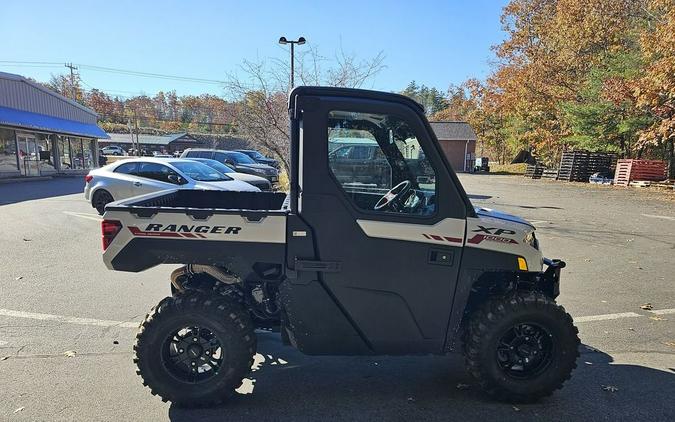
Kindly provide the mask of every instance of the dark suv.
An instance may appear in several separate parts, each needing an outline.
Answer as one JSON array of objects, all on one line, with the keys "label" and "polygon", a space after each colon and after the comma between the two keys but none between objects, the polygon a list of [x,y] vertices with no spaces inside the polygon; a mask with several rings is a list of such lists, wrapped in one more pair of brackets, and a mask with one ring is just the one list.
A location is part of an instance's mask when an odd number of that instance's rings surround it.
[{"label": "dark suv", "polygon": [[278,169],[279,167],[279,162],[272,158],[267,157],[255,150],[250,150],[240,149],[235,151],[245,154],[256,162],[274,167]]},{"label": "dark suv", "polygon": [[181,154],[181,158],[205,158],[212,159],[225,164],[237,172],[251,174],[265,178],[274,184],[278,182],[279,171],[275,168],[265,164],[257,163],[247,155],[240,152],[234,151],[203,149],[187,149]]}]

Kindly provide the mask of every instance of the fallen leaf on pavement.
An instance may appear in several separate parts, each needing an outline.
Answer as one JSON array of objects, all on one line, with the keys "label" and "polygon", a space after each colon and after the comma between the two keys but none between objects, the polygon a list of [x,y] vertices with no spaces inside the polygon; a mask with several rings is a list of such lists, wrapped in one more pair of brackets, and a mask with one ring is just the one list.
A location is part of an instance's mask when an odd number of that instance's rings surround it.
[{"label": "fallen leaf on pavement", "polygon": [[456,386],[457,389],[460,390],[464,390],[469,388],[470,386],[467,384],[462,383],[458,383]]},{"label": "fallen leaf on pavement", "polygon": [[67,357],[75,357],[77,352],[73,350],[69,350],[63,353],[63,355]]},{"label": "fallen leaf on pavement", "polygon": [[675,347],[675,341],[668,341],[666,342],[663,343],[668,346]]},{"label": "fallen leaf on pavement", "polygon": [[512,406],[513,410],[517,412],[519,412],[521,409],[515,406]]},{"label": "fallen leaf on pavement", "polygon": [[0,361],[3,361],[9,359],[10,356],[5,356],[1,358],[0,357]]},{"label": "fallen leaf on pavement", "polygon": [[28,242],[31,241],[31,239],[25,238],[23,238],[23,242],[24,241]]},{"label": "fallen leaf on pavement", "polygon": [[114,339],[113,344],[118,345],[119,343],[119,341],[115,340]]},{"label": "fallen leaf on pavement", "polygon": [[24,410],[26,408],[24,407],[20,407],[16,409],[15,409],[13,413],[15,413],[15,414]]},{"label": "fallen leaf on pavement", "polygon": [[653,309],[653,305],[650,303],[647,303],[640,305],[640,308],[644,310],[651,310]]},{"label": "fallen leaf on pavement", "polygon": [[16,279],[17,281],[23,279],[23,276],[20,276],[16,277]]},{"label": "fallen leaf on pavement", "polygon": [[619,388],[615,386],[611,385],[602,385],[602,388],[604,391],[615,392],[619,390]]},{"label": "fallen leaf on pavement", "polygon": [[658,316],[651,316],[650,319],[652,320],[659,321],[663,321],[668,319]]}]

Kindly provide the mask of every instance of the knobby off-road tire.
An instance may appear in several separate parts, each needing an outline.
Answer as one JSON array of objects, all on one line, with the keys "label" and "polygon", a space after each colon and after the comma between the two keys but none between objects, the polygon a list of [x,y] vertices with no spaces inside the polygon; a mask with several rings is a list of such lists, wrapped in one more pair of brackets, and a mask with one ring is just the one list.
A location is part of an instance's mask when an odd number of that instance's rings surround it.
[{"label": "knobby off-road tire", "polygon": [[[164,299],[150,311],[141,325],[134,344],[134,362],[138,366],[137,374],[141,376],[144,385],[150,388],[151,393],[180,406],[193,407],[216,405],[228,398],[241,384],[243,379],[250,370],[256,348],[254,329],[247,312],[238,304],[222,296],[196,291],[187,291]],[[192,361],[197,364],[191,367]]]},{"label": "knobby off-road tire", "polygon": [[[469,323],[464,348],[467,371],[478,381],[481,388],[491,396],[499,400],[513,402],[532,402],[549,395],[554,391],[561,388],[564,382],[570,378],[579,356],[579,345],[578,330],[574,325],[571,317],[562,306],[540,292],[517,292],[506,297],[490,300],[475,312]],[[520,363],[521,352],[529,357],[529,365]]]}]

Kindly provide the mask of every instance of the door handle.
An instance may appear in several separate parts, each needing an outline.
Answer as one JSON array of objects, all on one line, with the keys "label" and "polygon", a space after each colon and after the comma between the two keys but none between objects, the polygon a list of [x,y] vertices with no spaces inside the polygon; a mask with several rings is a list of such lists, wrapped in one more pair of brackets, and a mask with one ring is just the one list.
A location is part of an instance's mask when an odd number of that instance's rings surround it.
[{"label": "door handle", "polygon": [[142,183],[140,182],[133,182],[133,185],[137,187],[143,186],[142,185]]},{"label": "door handle", "polygon": [[454,259],[454,255],[453,251],[451,251],[440,249],[430,249],[428,257],[428,263],[431,264],[448,266],[452,266]]}]

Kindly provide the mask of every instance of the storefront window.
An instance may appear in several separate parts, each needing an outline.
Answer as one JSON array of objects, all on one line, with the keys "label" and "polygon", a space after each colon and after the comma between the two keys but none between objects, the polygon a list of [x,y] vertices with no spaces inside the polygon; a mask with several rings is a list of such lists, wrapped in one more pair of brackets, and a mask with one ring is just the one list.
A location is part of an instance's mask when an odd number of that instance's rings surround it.
[{"label": "storefront window", "polygon": [[16,152],[15,134],[14,130],[0,128],[0,175],[7,174],[16,174],[18,171]]},{"label": "storefront window", "polygon": [[61,170],[68,170],[73,168],[71,157],[71,152],[69,138],[65,136],[58,136],[58,149],[60,165]]},{"label": "storefront window", "polygon": [[83,147],[85,155],[85,168],[91,169],[96,167],[96,144],[95,140],[89,139],[83,139]]},{"label": "storefront window", "polygon": [[40,174],[50,174],[56,171],[53,159],[54,155],[52,138],[50,135],[42,134],[37,135],[38,150],[40,165]]},{"label": "storefront window", "polygon": [[73,169],[83,169],[83,152],[81,139],[72,137],[70,139],[70,145],[72,156]]}]

